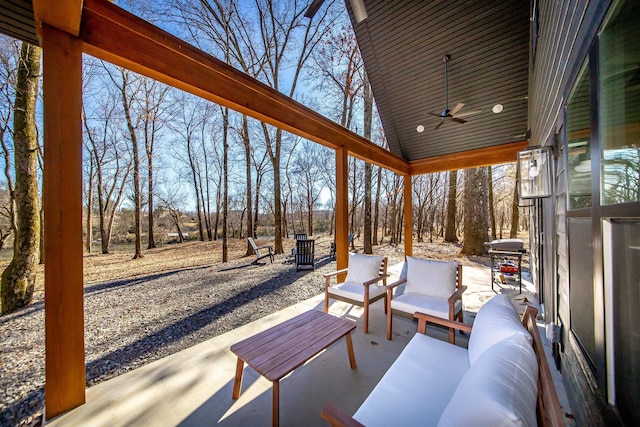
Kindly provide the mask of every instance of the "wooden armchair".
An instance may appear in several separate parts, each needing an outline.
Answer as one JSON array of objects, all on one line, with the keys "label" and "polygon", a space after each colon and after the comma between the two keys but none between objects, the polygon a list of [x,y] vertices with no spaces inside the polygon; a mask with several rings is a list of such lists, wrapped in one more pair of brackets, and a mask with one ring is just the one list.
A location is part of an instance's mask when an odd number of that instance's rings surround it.
[{"label": "wooden armchair", "polygon": [[314,260],[315,252],[315,241],[311,239],[312,240],[296,240],[296,250],[294,256],[295,256],[296,270],[300,270],[301,267],[310,266],[315,271],[315,264]]},{"label": "wooden armchair", "polygon": [[[387,287],[387,339],[392,340],[392,318],[394,314],[413,320],[415,312],[419,312],[453,321],[457,319],[461,324],[463,320],[462,295],[467,287],[462,285],[462,266],[456,262],[448,262],[407,257],[406,273],[405,277]],[[452,343],[455,339],[455,332],[453,328],[449,328],[449,338]],[[393,290],[404,283],[405,287],[399,290],[393,296]]]},{"label": "wooden armchair", "polygon": [[[387,257],[354,254],[350,254],[348,268],[324,275],[325,279],[325,294],[324,313],[328,312],[330,298],[360,306],[364,308],[364,333],[368,333],[369,309],[370,304],[380,299],[385,299],[385,314],[387,311],[387,305],[386,278],[388,277],[387,270]],[[331,285],[331,278],[346,273],[347,275],[344,282]],[[381,280],[383,286],[377,285]]]},{"label": "wooden armchair", "polygon": [[256,262],[263,258],[269,257],[272,263],[274,259],[274,254],[272,245],[257,246],[255,242],[252,237],[247,237],[248,240],[257,258],[253,263],[258,263]]}]

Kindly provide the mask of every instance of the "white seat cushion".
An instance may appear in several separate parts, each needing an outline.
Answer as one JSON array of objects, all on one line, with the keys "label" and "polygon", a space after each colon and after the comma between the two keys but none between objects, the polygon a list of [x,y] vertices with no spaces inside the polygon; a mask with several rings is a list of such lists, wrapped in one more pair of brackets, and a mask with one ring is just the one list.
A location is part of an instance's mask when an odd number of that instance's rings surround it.
[{"label": "white seat cushion", "polygon": [[407,279],[405,292],[425,295],[447,300],[456,290],[456,280],[458,263],[423,259],[407,256]]},{"label": "white seat cushion", "polygon": [[435,426],[461,380],[469,368],[467,350],[421,334],[416,334],[355,414],[354,418],[369,427],[376,426]]},{"label": "white seat cushion", "polygon": [[537,426],[536,411],[538,380],[538,368],[536,356],[531,344],[523,335],[515,334],[501,341],[485,351],[468,370],[441,416],[438,426],[446,427],[461,426]]},{"label": "white seat cushion", "polygon": [[379,276],[383,257],[379,256],[364,255],[351,253],[349,257],[348,270],[345,282],[357,283],[361,284]]},{"label": "white seat cushion", "polygon": [[[336,286],[329,286],[328,291],[329,295],[334,295],[349,299],[363,303],[364,301],[364,291],[365,287],[360,283],[345,282]],[[370,299],[386,293],[386,289],[384,286],[370,285],[369,288],[369,297]]]},{"label": "white seat cushion", "polygon": [[476,316],[473,325],[473,329],[468,344],[470,365],[473,365],[483,352],[502,340],[516,334],[524,336],[530,344],[532,340],[531,336],[522,324],[520,318],[508,297],[503,294],[498,294],[493,297],[481,307]]},{"label": "white seat cushion", "polygon": [[[449,305],[447,300],[408,292],[406,292],[401,295],[392,298],[391,303],[391,308],[404,312],[412,314],[417,311],[423,313],[447,319],[449,318]],[[463,308],[461,300],[456,300],[454,307],[456,313]]]}]

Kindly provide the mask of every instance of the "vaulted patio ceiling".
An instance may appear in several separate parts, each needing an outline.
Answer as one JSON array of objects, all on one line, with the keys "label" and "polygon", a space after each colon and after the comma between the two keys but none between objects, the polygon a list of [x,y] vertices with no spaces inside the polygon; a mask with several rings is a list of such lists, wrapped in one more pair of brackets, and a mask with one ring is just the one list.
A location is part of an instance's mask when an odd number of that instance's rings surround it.
[{"label": "vaulted patio ceiling", "polygon": [[[520,0],[454,1],[364,0],[368,17],[359,23],[355,22],[350,1],[346,2],[391,151],[402,158],[414,162],[475,150],[491,153],[487,148],[524,141],[527,129],[529,38],[529,2]],[[445,109],[444,68],[443,58],[447,53],[451,58],[448,64],[449,110],[453,109],[458,103],[464,103],[461,113],[477,110],[481,113],[462,117],[468,122],[463,124],[447,121],[439,129],[433,130],[441,119],[427,114],[431,112],[439,114]],[[495,114],[492,109],[497,103],[503,106],[502,112]],[[418,125],[425,126],[422,134],[416,131]]]}]

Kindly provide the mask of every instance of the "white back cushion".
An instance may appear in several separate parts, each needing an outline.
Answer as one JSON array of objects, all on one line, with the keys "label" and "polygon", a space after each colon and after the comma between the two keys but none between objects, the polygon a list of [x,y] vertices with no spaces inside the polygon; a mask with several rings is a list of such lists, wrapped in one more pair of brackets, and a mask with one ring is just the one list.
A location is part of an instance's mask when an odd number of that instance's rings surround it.
[{"label": "white back cushion", "polygon": [[361,284],[374,278],[378,277],[383,257],[381,256],[374,256],[357,254],[351,253],[349,257],[348,270],[345,282],[348,282]]},{"label": "white back cushion", "polygon": [[535,353],[529,341],[522,335],[517,334],[503,340],[483,353],[470,368],[462,379],[439,420],[438,426],[492,426],[537,426],[536,411],[538,379],[538,367]]},{"label": "white back cushion", "polygon": [[520,318],[507,295],[499,294],[493,297],[480,308],[473,323],[473,327],[468,344],[469,361],[471,365],[488,349],[500,341],[513,335],[521,335],[531,343],[532,339],[529,333],[522,324]]},{"label": "white back cushion", "polygon": [[407,256],[407,279],[405,292],[418,294],[443,299],[447,299],[455,292],[457,271],[458,263],[423,259]]}]

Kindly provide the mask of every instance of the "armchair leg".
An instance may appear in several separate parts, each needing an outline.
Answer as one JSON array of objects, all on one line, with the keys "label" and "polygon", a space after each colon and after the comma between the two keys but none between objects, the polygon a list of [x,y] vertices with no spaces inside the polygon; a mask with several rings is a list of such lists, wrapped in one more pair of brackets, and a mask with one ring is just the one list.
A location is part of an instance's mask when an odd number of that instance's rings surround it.
[{"label": "armchair leg", "polygon": [[324,309],[324,313],[328,313],[329,305],[329,295],[327,290],[325,289]]},{"label": "armchair leg", "polygon": [[387,317],[387,340],[391,340],[392,338],[392,313],[390,307],[388,308]]},{"label": "armchair leg", "polygon": [[384,298],[383,303],[384,301],[384,313],[385,315],[388,314],[388,304],[387,297],[385,294]]},{"label": "armchair leg", "polygon": [[369,304],[367,300],[365,300],[364,305],[364,323],[363,330],[366,335],[368,333],[369,313]]}]

